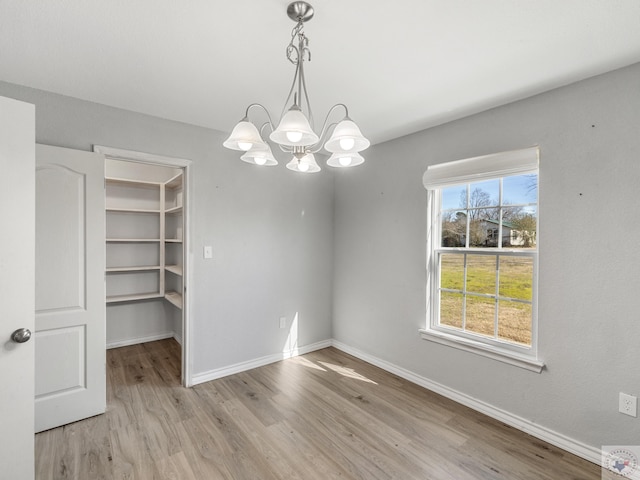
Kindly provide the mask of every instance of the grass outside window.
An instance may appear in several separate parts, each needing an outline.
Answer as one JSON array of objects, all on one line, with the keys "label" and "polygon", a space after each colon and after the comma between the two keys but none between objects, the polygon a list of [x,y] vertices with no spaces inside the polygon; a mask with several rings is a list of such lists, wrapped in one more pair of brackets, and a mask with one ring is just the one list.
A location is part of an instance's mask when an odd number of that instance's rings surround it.
[{"label": "grass outside window", "polygon": [[525,345],[531,344],[533,258],[529,256],[497,255],[462,253],[441,253],[440,258],[440,324],[480,335]]}]

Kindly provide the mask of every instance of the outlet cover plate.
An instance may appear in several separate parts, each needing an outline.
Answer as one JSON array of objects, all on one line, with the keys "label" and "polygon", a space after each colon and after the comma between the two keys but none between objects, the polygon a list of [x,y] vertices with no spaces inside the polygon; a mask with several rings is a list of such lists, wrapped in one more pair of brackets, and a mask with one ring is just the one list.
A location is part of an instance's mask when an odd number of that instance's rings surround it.
[{"label": "outlet cover plate", "polygon": [[633,417],[637,417],[637,397],[627,394],[620,392],[619,399],[619,412]]}]

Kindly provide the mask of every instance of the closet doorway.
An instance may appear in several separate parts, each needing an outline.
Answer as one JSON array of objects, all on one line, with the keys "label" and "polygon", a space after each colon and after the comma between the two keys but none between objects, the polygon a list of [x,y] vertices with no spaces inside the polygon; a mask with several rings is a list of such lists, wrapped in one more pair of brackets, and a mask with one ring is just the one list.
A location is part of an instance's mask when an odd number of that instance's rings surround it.
[{"label": "closet doorway", "polygon": [[108,349],[172,338],[181,345],[181,384],[189,387],[190,370],[189,335],[189,199],[188,190],[190,161],[182,159],[95,145],[93,150],[105,156],[106,271],[105,276],[106,300],[106,344]]}]

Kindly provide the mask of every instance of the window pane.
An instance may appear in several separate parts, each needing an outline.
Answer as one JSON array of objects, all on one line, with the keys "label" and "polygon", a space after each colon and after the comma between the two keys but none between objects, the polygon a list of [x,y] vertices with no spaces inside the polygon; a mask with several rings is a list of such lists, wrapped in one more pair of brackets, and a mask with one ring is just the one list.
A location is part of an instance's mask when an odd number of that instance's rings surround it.
[{"label": "window pane", "polygon": [[440,297],[440,324],[462,329],[463,307],[464,298],[462,294],[446,292],[441,292]]},{"label": "window pane", "polygon": [[532,301],[533,269],[533,259],[530,257],[516,256],[518,257],[504,256],[500,256],[499,263],[500,279],[499,292],[499,296],[528,301]]},{"label": "window pane", "polygon": [[441,257],[441,265],[440,284],[441,288],[460,290],[461,292],[463,290],[464,276],[464,255],[450,254],[443,254]]},{"label": "window pane", "polygon": [[492,220],[497,221],[499,218],[499,209],[494,207],[484,206],[478,206],[469,209],[468,214],[471,220]]},{"label": "window pane", "polygon": [[[513,225],[522,215],[527,207],[519,206],[512,206],[508,205],[503,205],[502,212],[502,216],[503,224],[507,229],[518,228]],[[505,236],[508,237],[509,236],[509,232],[505,232]]]},{"label": "window pane", "polygon": [[501,300],[499,303],[499,315],[498,338],[527,345],[531,345],[531,334],[532,306],[529,304]]},{"label": "window pane", "polygon": [[442,222],[441,229],[442,235],[441,242],[441,246],[446,247],[466,247],[466,215],[462,212],[450,211],[448,212],[442,212]]},{"label": "window pane", "polygon": [[483,221],[476,219],[470,220],[469,233],[469,247],[485,247],[486,236],[485,225]]},{"label": "window pane", "polygon": [[466,296],[466,314],[465,331],[494,337],[495,308],[495,300],[490,298],[485,298],[470,296]]},{"label": "window pane", "polygon": [[496,257],[491,255],[467,255],[467,266],[466,289],[467,292],[488,294],[495,295],[496,289]]},{"label": "window pane", "polygon": [[469,208],[497,206],[499,201],[499,180],[495,179],[470,184],[470,189]]},{"label": "window pane", "polygon": [[520,204],[537,203],[538,179],[538,174],[527,174],[523,175],[506,177],[503,180],[503,204]]},{"label": "window pane", "polygon": [[466,208],[466,184],[442,189],[442,194],[441,207],[443,210],[463,208]]},{"label": "window pane", "polygon": [[513,247],[532,248],[536,247],[537,239],[537,208],[532,206],[521,208],[517,215],[504,222],[507,240],[506,246]]},{"label": "window pane", "polygon": [[498,245],[499,213],[499,209],[495,208],[484,208],[469,211],[470,218],[469,237],[470,247],[495,247]]}]

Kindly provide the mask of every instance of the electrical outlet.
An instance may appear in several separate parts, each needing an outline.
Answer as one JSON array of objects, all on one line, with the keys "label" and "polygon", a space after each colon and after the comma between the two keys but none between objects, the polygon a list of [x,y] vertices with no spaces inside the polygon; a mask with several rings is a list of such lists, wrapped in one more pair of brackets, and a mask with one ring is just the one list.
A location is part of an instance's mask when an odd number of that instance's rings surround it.
[{"label": "electrical outlet", "polygon": [[637,397],[627,394],[620,392],[619,397],[619,412],[633,417],[637,417]]},{"label": "electrical outlet", "polygon": [[203,255],[204,259],[213,259],[212,246],[204,246],[203,249]]},{"label": "electrical outlet", "polygon": [[279,322],[279,328],[282,329],[286,328],[286,317],[280,317]]}]

